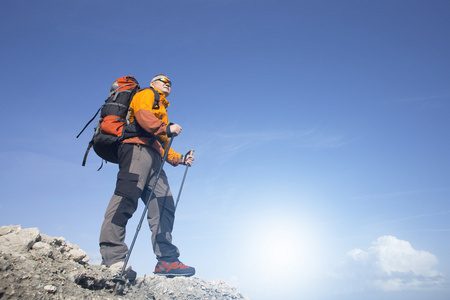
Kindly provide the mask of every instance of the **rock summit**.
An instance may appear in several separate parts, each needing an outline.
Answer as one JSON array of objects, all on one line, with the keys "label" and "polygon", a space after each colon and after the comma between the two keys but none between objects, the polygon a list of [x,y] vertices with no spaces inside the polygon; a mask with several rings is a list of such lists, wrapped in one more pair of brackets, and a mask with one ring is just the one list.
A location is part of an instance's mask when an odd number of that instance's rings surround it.
[{"label": "rock summit", "polygon": [[132,282],[127,282],[122,295],[116,296],[113,292],[115,284],[112,279],[116,276],[111,270],[103,266],[88,264],[89,258],[85,251],[67,241],[62,237],[53,237],[40,233],[39,228],[32,228],[22,229],[20,225],[16,226],[12,225],[0,227],[0,299],[140,299],[161,300],[176,299],[191,300],[248,299],[234,287],[221,280],[207,281],[194,277],[184,278],[186,277],[166,278],[161,276],[147,275]]}]

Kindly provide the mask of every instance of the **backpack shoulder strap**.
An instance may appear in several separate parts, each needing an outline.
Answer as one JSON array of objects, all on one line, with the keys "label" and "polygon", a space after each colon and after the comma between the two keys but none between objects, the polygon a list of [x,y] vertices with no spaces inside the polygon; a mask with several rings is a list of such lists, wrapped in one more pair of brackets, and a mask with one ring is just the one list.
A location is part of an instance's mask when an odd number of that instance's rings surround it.
[{"label": "backpack shoulder strap", "polygon": [[155,109],[159,109],[160,107],[159,105],[160,97],[159,93],[152,88],[150,87],[153,90],[154,94],[154,104],[152,108]]}]

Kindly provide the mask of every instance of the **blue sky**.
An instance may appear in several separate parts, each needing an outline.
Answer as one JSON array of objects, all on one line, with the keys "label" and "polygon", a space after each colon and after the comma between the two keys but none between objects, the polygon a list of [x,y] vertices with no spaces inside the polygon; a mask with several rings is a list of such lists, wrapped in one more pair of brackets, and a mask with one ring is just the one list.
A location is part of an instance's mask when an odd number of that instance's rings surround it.
[{"label": "blue sky", "polygon": [[[450,168],[448,131],[450,123],[450,2],[442,0],[416,1],[283,1],[249,0],[129,1],[125,8],[123,1],[19,1],[5,1],[0,12],[0,53],[5,129],[1,133],[2,146],[0,153],[2,196],[0,202],[0,225],[19,224],[24,228],[37,226],[44,234],[63,237],[87,251],[93,264],[99,264],[98,237],[103,215],[114,188],[117,166],[109,163],[97,172],[101,160],[91,151],[86,168],[81,166],[82,157],[93,132],[93,125],[78,139],[74,138],[107,97],[110,85],[118,76],[134,75],[144,87],[155,74],[167,73],[173,81],[169,118],[183,127],[183,133],[173,141],[173,148],[182,153],[195,148],[196,161],[188,173],[175,222],[174,241],[181,251],[181,261],[197,268],[197,276],[207,280],[224,279],[253,299],[448,299],[450,292]],[[142,226],[130,263],[140,276],[152,273],[156,261],[150,247],[148,226]],[[185,168],[165,166],[175,195],[178,191]],[[128,241],[132,238],[143,208],[141,204],[128,226]]]}]

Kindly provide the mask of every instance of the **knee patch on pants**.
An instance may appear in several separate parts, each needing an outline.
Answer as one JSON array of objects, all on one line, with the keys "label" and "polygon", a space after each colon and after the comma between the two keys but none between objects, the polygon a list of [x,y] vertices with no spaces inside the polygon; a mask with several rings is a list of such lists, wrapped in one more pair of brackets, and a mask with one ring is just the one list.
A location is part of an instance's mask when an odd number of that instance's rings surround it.
[{"label": "knee patch on pants", "polygon": [[111,221],[114,224],[121,227],[125,227],[128,221],[136,210],[137,209],[138,201],[130,198],[123,197],[117,208],[117,209]]},{"label": "knee patch on pants", "polygon": [[141,189],[138,188],[138,183],[139,175],[137,174],[125,172],[119,172],[117,178],[117,182],[116,187],[115,194],[122,197],[122,199],[118,206],[116,211],[111,221],[114,224],[122,227],[126,226],[127,222],[131,217],[136,210],[138,204],[138,200],[142,193]]}]

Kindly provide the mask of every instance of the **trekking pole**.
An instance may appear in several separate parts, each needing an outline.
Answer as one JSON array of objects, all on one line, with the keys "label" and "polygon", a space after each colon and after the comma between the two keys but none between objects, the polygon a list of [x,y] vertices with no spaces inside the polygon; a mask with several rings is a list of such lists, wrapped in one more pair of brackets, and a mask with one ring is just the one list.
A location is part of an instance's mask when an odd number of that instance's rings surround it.
[{"label": "trekking pole", "polygon": [[[185,170],[181,185],[177,198],[175,206],[175,212],[177,207],[177,206],[180,199],[181,194],[184,183],[187,173],[188,169],[191,166],[187,165]],[[192,156],[195,150],[191,149],[187,155],[191,155]]]},{"label": "trekking pole", "polygon": [[[152,197],[165,162],[174,137],[171,137],[166,151],[165,152],[161,165],[150,193],[146,200],[146,204],[140,220],[138,225],[133,239],[126,257],[119,277],[114,278],[113,281],[116,283],[114,289],[114,294],[116,295],[123,292],[123,286],[126,281],[123,277],[125,270],[133,249],[135,243],[143,221],[146,215],[149,205],[151,197]],[[149,173],[150,175],[150,170]]]}]

